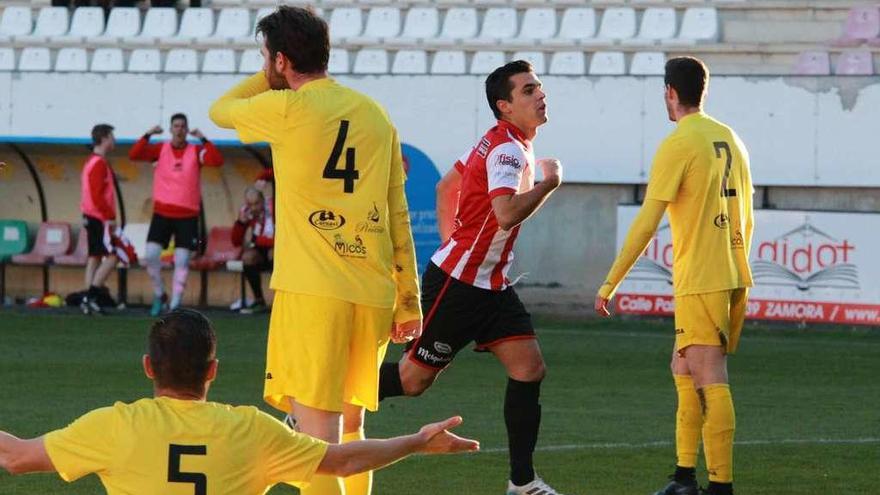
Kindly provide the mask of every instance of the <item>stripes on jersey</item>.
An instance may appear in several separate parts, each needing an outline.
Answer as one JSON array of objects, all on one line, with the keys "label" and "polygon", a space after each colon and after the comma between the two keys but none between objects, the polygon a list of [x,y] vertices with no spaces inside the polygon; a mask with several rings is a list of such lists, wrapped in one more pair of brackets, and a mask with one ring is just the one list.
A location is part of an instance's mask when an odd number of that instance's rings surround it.
[{"label": "stripes on jersey", "polygon": [[489,290],[504,290],[508,284],[507,274],[514,257],[513,247],[521,226],[505,231],[499,227],[491,202],[494,197],[528,191],[534,186],[534,157],[531,144],[516,127],[504,121],[499,121],[498,125],[489,130],[474,149],[456,163],[456,167],[462,174],[461,190],[456,217],[456,229],[450,238],[432,257],[432,262],[452,277],[464,283]]}]

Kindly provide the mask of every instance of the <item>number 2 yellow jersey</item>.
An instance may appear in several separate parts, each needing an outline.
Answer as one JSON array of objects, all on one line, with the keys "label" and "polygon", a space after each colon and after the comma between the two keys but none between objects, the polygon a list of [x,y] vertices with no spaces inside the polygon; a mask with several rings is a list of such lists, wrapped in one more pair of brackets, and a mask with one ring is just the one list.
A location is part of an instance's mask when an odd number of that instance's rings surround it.
[{"label": "number 2 yellow jersey", "polygon": [[395,305],[396,286],[394,280],[393,251],[388,214],[389,189],[404,184],[401,148],[396,131],[384,109],[370,98],[327,78],[310,81],[296,90],[269,90],[262,73],[242,83],[239,98],[222,111],[243,142],[265,141],[271,144],[276,184],[276,232],[272,289],[342,299],[355,303],[379,307],[391,307]]},{"label": "number 2 yellow jersey", "polygon": [[235,407],[217,403],[161,398],[142,399],[131,404],[120,403],[88,413],[65,428],[48,433],[44,438],[46,450],[59,475],[66,481],[73,481],[91,473],[98,474],[109,495],[134,494],[192,495],[240,495],[263,494],[273,485],[279,483],[304,484],[309,482],[326,453],[327,443],[292,431],[280,422],[253,407]]},{"label": "number 2 yellow jersey", "polygon": [[752,186],[748,153],[743,143],[732,129],[703,113],[699,112],[680,118],[677,128],[662,143],[655,156],[645,198],[668,202],[667,212],[671,229],[674,256],[673,267],[674,291],[676,295],[696,294],[752,286],[752,276],[748,261],[753,225]]}]

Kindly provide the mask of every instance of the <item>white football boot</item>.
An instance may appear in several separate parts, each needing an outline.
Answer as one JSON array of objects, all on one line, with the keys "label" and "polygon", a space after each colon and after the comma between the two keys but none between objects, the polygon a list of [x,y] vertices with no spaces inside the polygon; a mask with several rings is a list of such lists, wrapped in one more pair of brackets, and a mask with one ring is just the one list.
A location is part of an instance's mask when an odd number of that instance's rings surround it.
[{"label": "white football boot", "polygon": [[508,481],[507,495],[564,495],[559,492],[544,482],[541,478],[536,475],[535,479],[531,482],[523,486],[515,486],[512,482]]}]

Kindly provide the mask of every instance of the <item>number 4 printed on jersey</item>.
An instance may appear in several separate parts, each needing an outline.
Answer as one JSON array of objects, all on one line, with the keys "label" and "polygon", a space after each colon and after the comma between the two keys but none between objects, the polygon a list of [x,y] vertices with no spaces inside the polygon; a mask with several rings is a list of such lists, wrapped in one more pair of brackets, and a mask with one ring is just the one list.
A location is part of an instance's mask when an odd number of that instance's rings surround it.
[{"label": "number 4 printed on jersey", "polygon": [[355,167],[355,148],[350,147],[345,150],[345,166],[342,170],[337,168],[347,136],[349,127],[349,120],[342,120],[340,123],[339,131],[330,156],[323,170],[323,178],[330,179],[342,179],[344,182],[344,193],[354,193],[354,182],[359,179],[359,173]]}]

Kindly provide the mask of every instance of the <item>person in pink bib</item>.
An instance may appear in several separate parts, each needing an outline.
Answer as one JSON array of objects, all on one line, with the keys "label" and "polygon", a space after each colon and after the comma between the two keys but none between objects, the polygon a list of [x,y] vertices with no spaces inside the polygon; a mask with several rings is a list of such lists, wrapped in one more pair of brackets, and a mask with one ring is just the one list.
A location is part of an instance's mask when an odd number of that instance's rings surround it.
[{"label": "person in pink bib", "polygon": [[93,151],[84,165],[81,177],[81,199],[80,208],[83,215],[83,224],[88,240],[88,256],[85,272],[85,286],[87,291],[81,302],[81,309],[85,314],[100,313],[101,308],[97,301],[97,296],[102,290],[104,283],[117,264],[118,259],[111,244],[111,235],[115,228],[116,210],[116,192],[113,172],[106,159],[107,154],[115,148],[114,127],[107,124],[97,124],[91,131]]},{"label": "person in pink bib", "polygon": [[[130,159],[134,161],[148,161],[154,163],[153,193],[153,214],[148,232],[145,256],[145,263],[155,292],[150,315],[157,316],[165,308],[167,299],[161,275],[161,251],[167,248],[173,235],[175,243],[173,283],[170,310],[180,306],[188,275],[190,256],[199,246],[198,221],[201,204],[200,171],[202,166],[217,167],[222,165],[224,160],[218,149],[197,129],[189,130],[187,116],[178,112],[170,118],[172,140],[160,143],[149,143],[151,136],[163,133],[163,129],[157,125],[150,129],[134,144],[129,153]],[[191,135],[201,141],[199,145],[187,143],[187,135]]]}]

